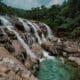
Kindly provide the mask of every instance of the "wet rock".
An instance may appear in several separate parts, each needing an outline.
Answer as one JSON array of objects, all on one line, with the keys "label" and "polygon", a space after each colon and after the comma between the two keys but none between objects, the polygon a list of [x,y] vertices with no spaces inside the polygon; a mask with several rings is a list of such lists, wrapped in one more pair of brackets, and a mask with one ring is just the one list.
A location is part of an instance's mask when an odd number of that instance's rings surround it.
[{"label": "wet rock", "polygon": [[58,53],[56,49],[55,45],[54,45],[50,42],[49,41],[42,43],[42,45],[40,46],[44,47],[42,48],[49,52],[52,57],[54,54],[54,56],[58,55]]},{"label": "wet rock", "polygon": [[15,24],[15,27],[19,30],[24,32],[25,31],[24,27],[22,23],[17,21]]},{"label": "wet rock", "polygon": [[7,36],[11,38],[12,40],[17,39],[17,38],[13,32],[8,30],[9,29],[5,29],[5,34],[6,32]]},{"label": "wet rock", "polygon": [[10,20],[13,26],[17,29],[23,32],[25,31],[23,24],[19,21],[18,17],[14,16],[10,16]]},{"label": "wet rock", "polygon": [[43,57],[43,51],[42,53],[43,50],[40,46],[39,44],[35,43],[32,45],[32,51],[34,52],[38,59]]},{"label": "wet rock", "polygon": [[6,43],[4,47],[10,52],[15,52],[15,50],[13,46],[11,44],[7,43]]}]

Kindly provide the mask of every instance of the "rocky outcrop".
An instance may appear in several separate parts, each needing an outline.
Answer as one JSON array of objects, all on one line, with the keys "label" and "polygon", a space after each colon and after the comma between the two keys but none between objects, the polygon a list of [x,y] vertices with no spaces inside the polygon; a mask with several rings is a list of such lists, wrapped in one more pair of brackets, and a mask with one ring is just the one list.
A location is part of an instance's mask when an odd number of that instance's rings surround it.
[{"label": "rocky outcrop", "polygon": [[35,78],[31,72],[23,65],[22,65],[20,61],[17,60],[17,59],[10,55],[10,54],[5,48],[1,47],[0,48],[0,80],[4,80],[2,79],[7,80],[14,80],[12,79],[17,80],[37,80],[37,78]]},{"label": "rocky outcrop", "polygon": [[41,44],[43,45],[41,45],[46,51],[50,52],[51,57],[52,56],[56,56],[60,54],[61,53],[58,53],[56,46],[58,46],[54,43],[52,43],[48,41]]}]

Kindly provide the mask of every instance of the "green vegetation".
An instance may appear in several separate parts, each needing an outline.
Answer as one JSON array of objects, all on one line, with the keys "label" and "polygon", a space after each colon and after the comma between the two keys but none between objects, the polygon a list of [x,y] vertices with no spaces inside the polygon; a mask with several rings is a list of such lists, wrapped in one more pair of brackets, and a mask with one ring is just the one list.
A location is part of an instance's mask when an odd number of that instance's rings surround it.
[{"label": "green vegetation", "polygon": [[68,1],[64,1],[62,5],[53,5],[49,8],[48,8],[44,6],[39,7],[35,8],[33,8],[30,10],[25,10],[14,8],[10,8],[12,7],[7,6],[1,2],[0,3],[0,13],[4,13],[6,14],[18,16],[29,19],[36,20],[44,22],[50,26],[56,35],[60,36],[61,37],[66,37],[64,36],[71,38],[79,38],[80,34],[80,0],[66,0]]}]

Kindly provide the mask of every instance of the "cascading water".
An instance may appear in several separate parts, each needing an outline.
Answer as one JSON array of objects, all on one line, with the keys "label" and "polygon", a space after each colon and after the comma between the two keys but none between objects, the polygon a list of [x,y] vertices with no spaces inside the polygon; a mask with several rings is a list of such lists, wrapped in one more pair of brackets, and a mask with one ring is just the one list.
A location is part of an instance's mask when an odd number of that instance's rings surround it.
[{"label": "cascading water", "polygon": [[5,26],[11,25],[12,24],[7,21],[9,20],[6,20],[4,16],[0,16],[0,18],[4,26]]},{"label": "cascading water", "polygon": [[[36,57],[33,52],[32,52],[28,46],[24,41],[19,35],[17,32],[16,30],[15,32],[15,29],[9,21],[3,17],[0,17],[0,19],[1,19],[3,23],[6,28],[14,33],[17,37],[19,41],[23,47],[24,48],[25,48],[28,55],[30,55],[30,57],[35,58],[36,58]],[[7,25],[6,26],[6,24],[7,24]]]},{"label": "cascading water", "polygon": [[43,42],[47,41],[43,33],[42,34],[42,41],[45,41]]},{"label": "cascading water", "polygon": [[[36,31],[40,30],[39,26],[35,23],[32,23],[36,29]],[[40,36],[39,39],[41,42],[42,44],[42,40]],[[38,32],[36,33],[38,34]],[[38,36],[39,36],[40,35],[38,35]]]},{"label": "cascading water", "polygon": [[[47,40],[46,39],[43,33],[42,33],[42,42]],[[40,29],[39,26],[36,23],[33,23],[33,24],[36,27],[36,29],[38,29],[39,30]],[[39,37],[39,38],[41,38]],[[41,39],[40,40],[41,40]]]},{"label": "cascading water", "polygon": [[18,17],[19,20],[23,25],[26,31],[29,32],[30,31],[30,27],[28,26],[26,22],[24,22],[24,20],[27,21],[25,19],[19,18]]},{"label": "cascading water", "polygon": [[51,38],[52,36],[52,32],[49,26],[44,23],[43,24],[47,29],[48,33],[48,37]]},{"label": "cascading water", "polygon": [[24,49],[26,49],[27,54],[31,56],[30,57],[37,59],[36,58],[36,57],[33,52],[32,52],[28,46],[23,40],[23,38],[22,40],[18,33],[14,30],[11,29],[11,32],[12,30],[17,37]]},{"label": "cascading water", "polygon": [[39,44],[43,43],[42,42],[39,36],[36,28],[32,23],[32,21],[31,23],[28,19],[27,22],[29,24],[30,24],[33,29],[34,29],[36,38],[38,39]]},{"label": "cascading water", "polygon": [[26,20],[21,18],[18,18],[19,20],[23,25],[26,32],[28,33],[26,37],[27,41],[27,45],[28,43],[29,45],[30,46],[34,40],[32,36],[30,34],[30,28],[27,24]]}]

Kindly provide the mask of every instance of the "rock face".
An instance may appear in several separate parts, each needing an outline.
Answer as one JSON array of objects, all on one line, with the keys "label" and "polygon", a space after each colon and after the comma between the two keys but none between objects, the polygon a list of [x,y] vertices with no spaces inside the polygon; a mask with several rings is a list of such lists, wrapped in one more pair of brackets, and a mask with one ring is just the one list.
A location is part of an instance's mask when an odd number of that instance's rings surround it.
[{"label": "rock face", "polygon": [[23,65],[22,64],[22,63],[18,61],[15,57],[11,56],[10,54],[5,48],[1,47],[0,48],[0,80],[37,80],[37,77],[36,79],[30,71],[28,71],[28,69]]}]

